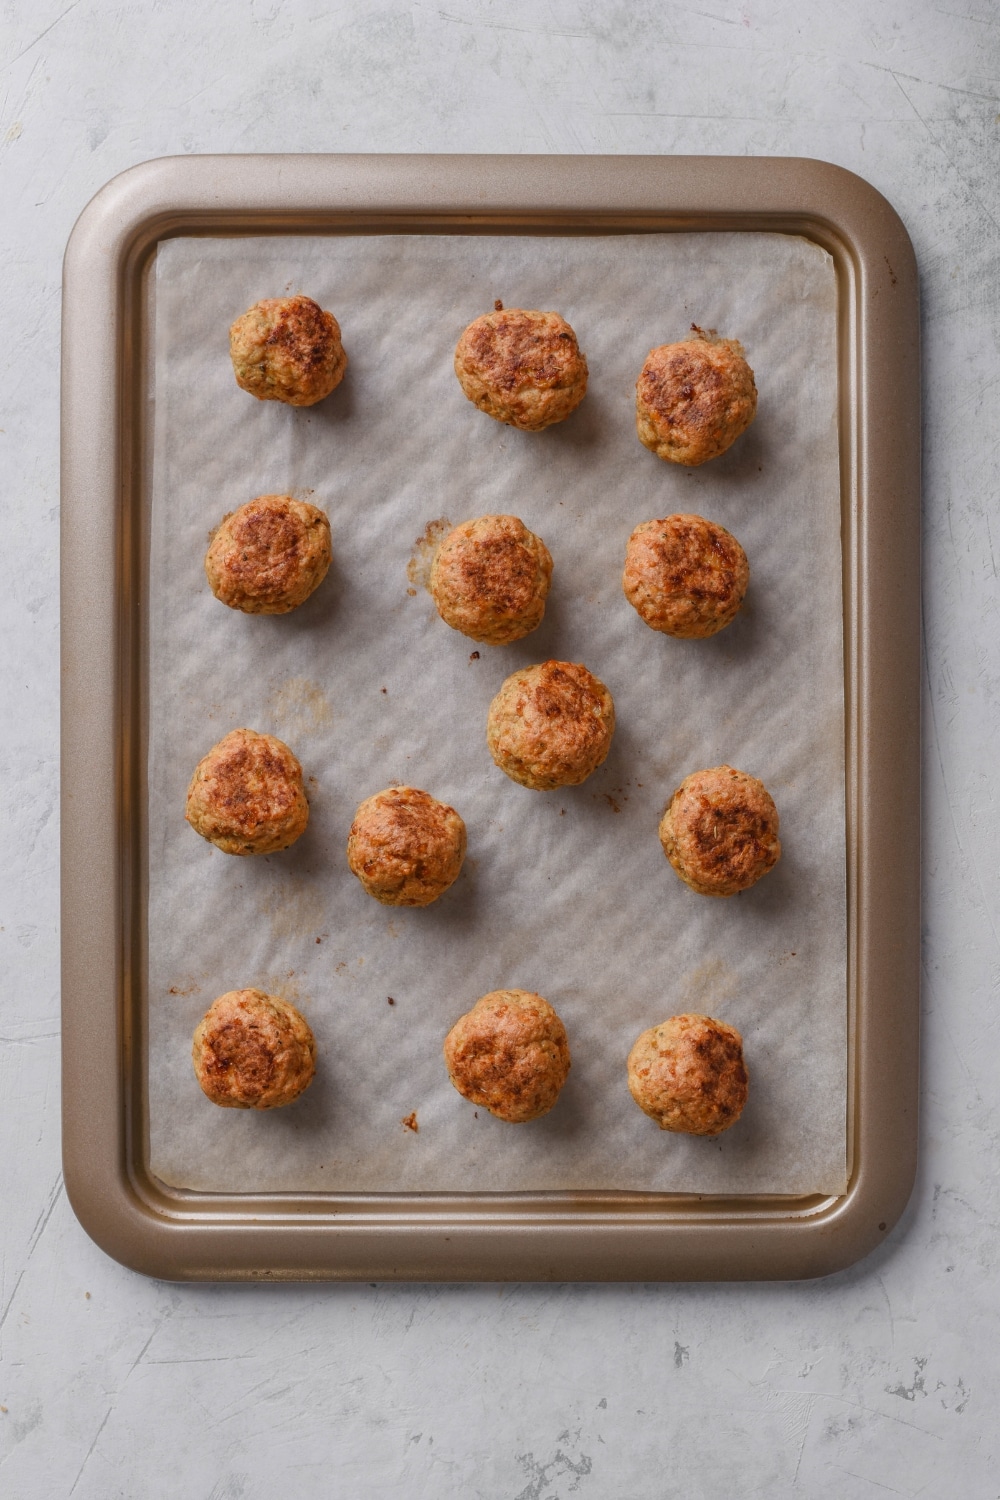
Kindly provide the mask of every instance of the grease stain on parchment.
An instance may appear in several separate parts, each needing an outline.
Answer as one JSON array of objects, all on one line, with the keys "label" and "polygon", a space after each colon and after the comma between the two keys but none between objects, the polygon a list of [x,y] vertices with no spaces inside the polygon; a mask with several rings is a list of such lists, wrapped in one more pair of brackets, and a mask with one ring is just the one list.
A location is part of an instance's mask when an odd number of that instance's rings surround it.
[{"label": "grease stain on parchment", "polygon": [[295,739],[317,733],[331,724],[333,717],[332,708],[321,686],[308,677],[292,677],[271,692],[268,704],[269,717],[278,735]]},{"label": "grease stain on parchment", "polygon": [[679,1002],[687,1012],[712,1015],[719,1002],[732,1000],[737,994],[738,976],[722,959],[709,959],[681,976],[678,987]]},{"label": "grease stain on parchment", "polygon": [[422,535],[415,540],[413,552],[406,568],[407,577],[414,589],[421,588],[429,590],[430,575],[436,555],[444,539],[454,527],[449,519],[443,517],[428,522]]},{"label": "grease stain on parchment", "polygon": [[260,892],[258,898],[258,910],[261,919],[266,922],[272,939],[276,941],[300,941],[313,938],[328,927],[327,913],[321,894],[306,877],[269,886]]},{"label": "grease stain on parchment", "polygon": [[263,990],[266,994],[276,996],[298,1007],[309,1002],[311,996],[302,994],[296,970],[265,973],[259,976],[254,987]]}]

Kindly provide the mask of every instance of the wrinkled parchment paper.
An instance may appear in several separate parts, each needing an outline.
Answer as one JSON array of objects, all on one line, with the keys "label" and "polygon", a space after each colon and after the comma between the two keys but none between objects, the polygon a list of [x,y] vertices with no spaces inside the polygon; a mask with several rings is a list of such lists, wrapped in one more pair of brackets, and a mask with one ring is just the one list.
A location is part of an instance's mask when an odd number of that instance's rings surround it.
[{"label": "wrinkled parchment paper", "polygon": [[[831,258],[805,239],[757,233],[561,238],[462,236],[176,238],[161,245],[156,265],[153,493],[150,572],[149,937],[151,1169],[170,1185],[215,1191],[631,1189],[737,1193],[839,1192],[845,1187],[846,988],[842,587],[835,373],[835,280]],[[513,647],[478,647],[440,621],[421,580],[428,523],[515,512],[549,544],[556,570],[544,625]],[[512,669],[552,657],[583,662],[612,688],[619,724],[608,762],[580,788],[539,794],[515,785],[493,766],[483,736],[489,700]],[[691,471],[647,453],[634,435],[633,386],[649,347],[683,337],[692,321],[743,341],[761,393],[756,422],[724,457]],[[524,435],[483,416],[463,396],[451,368],[457,335],[495,300],[560,311],[575,327],[592,372],[585,402],[565,424]],[[449,1084],[440,1052],[446,1030],[482,994],[499,986],[538,990],[556,1006],[568,1029],[574,1066],[558,1106],[543,1120],[514,1128],[471,1106]],[[746,608],[713,640],[681,642],[650,632],[623,598],[620,582],[626,540],[636,523],[691,510],[724,524],[744,543],[752,569]],[[780,808],[783,860],[757,887],[729,901],[701,898],[679,882],[660,850],[656,823],[671,792],[686,773],[725,761],[763,778]],[[295,1106],[267,1113],[216,1109],[201,1094],[190,1067],[190,1033],[217,994],[247,985],[284,995],[302,1009],[318,1038],[318,1077]],[[237,725],[278,734],[299,756],[309,783],[311,826],[291,851],[267,858],[230,858],[199,838],[182,819],[186,786],[198,758]],[[284,618],[244,617],[213,599],[202,570],[210,529],[249,497],[286,490],[329,512],[336,563],[307,605]],[[743,1032],[752,1091],[741,1122],[715,1141],[662,1133],[630,1100],[624,1060],[638,1032],[681,1011],[709,1012]],[[385,909],[367,897],[346,866],[345,839],[357,803],[393,781],[413,783],[457,807],[468,824],[468,862],[452,891],[425,911]],[[228,356],[227,326],[256,299],[302,290],[337,313],[350,363],[342,388],[312,410],[255,401],[235,386]]]}]

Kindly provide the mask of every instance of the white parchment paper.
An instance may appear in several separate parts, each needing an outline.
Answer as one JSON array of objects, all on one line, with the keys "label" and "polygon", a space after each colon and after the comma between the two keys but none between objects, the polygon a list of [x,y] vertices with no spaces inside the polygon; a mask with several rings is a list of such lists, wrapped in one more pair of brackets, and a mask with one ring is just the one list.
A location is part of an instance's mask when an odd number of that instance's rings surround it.
[{"label": "white parchment paper", "polygon": [[[150,1128],[152,1171],[171,1185],[218,1191],[632,1189],[713,1192],[840,1192],[845,1186],[846,992],[842,591],[836,399],[835,282],[831,258],[806,240],[781,235],[695,234],[566,238],[464,236],[177,238],[161,245],[156,267],[154,455],[150,574],[149,852]],[[549,544],[556,568],[544,625],[514,647],[478,647],[445,626],[406,570],[429,521],[512,511]],[[509,671],[551,657],[583,662],[613,690],[619,727],[606,765],[579,789],[539,794],[514,785],[491,764],[484,733],[488,703]],[[692,321],[743,341],[760,390],[757,421],[725,456],[694,471],[663,463],[640,446],[633,428],[634,381],[650,346],[682,338]],[[508,305],[558,309],[574,326],[591,367],[587,398],[571,419],[541,434],[522,434],[484,417],[461,394],[451,364],[460,330],[499,297]],[[485,991],[508,986],[540,991],[556,1006],[570,1034],[573,1068],[558,1106],[543,1120],[514,1128],[474,1109],[450,1087],[440,1052],[446,1029]],[[752,570],[746,607],[732,627],[709,641],[678,642],[649,631],[625,601],[620,584],[625,542],[636,523],[682,510],[716,519],[743,541]],[[725,902],[696,896],[670,870],[656,836],[661,809],[683,775],[725,761],[763,778],[780,808],[783,860],[756,888]],[[229,858],[196,836],[182,819],[186,786],[198,758],[237,725],[278,734],[297,752],[309,781],[311,826],[292,850],[269,858]],[[318,1038],[316,1082],[294,1107],[267,1113],[215,1109],[199,1091],[189,1060],[192,1028],[218,993],[250,985],[284,995],[302,1009]],[[244,617],[213,599],[201,566],[211,528],[249,497],[283,490],[313,500],[330,514],[336,563],[307,605],[285,618]],[[624,1063],[636,1034],[674,1012],[714,1013],[743,1032],[752,1091],[741,1122],[714,1142],[662,1133],[631,1102]],[[357,803],[394,780],[415,784],[457,807],[468,825],[469,859],[451,892],[424,911],[384,909],[367,897],[346,866],[345,839]],[[337,313],[350,362],[343,386],[312,410],[258,402],[236,388],[228,357],[227,327],[252,301],[303,290]]]}]

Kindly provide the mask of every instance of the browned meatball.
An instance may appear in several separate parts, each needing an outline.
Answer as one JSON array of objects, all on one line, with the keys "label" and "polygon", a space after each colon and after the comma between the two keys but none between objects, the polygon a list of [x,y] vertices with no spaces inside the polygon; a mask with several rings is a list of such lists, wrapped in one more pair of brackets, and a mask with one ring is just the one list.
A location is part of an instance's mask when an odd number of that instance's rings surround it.
[{"label": "browned meatball", "polygon": [[194,1032],[192,1050],[193,1069],[203,1091],[212,1102],[223,1107],[267,1109],[289,1104],[307,1088],[315,1073],[315,1042],[310,1028],[299,1012],[285,1000],[254,988],[227,992],[214,1002]]},{"label": "browned meatball", "polygon": [[375,794],[359,805],[350,831],[347,848],[349,866],[368,893],[385,905],[423,907],[433,902],[448,889],[459,875],[466,852],[466,828],[457,811],[421,790],[400,785]]},{"label": "browned meatball", "polygon": [[662,459],[694,467],[723,454],[751,423],[756,412],[757,396],[753,373],[744,356],[742,345],[736,340],[721,339],[692,325],[693,338],[651,349],[636,385],[636,423],[639,440]]},{"label": "browned meatball", "polygon": [[778,811],[762,782],[748,774],[725,765],[689,774],[673,794],[659,826],[659,835],[665,854],[681,880],[698,893],[718,897],[728,897],[750,887],[775,865],[781,854]]},{"label": "browned meatball", "polygon": [[568,417],[584,397],[587,384],[587,364],[572,328],[558,313],[502,308],[478,318],[465,329],[455,349],[455,372],[466,395],[479,409],[497,420],[525,431],[538,431]]},{"label": "browned meatball", "polygon": [[717,1135],[737,1122],[748,1097],[748,1076],[743,1057],[742,1038],[735,1028],[706,1015],[678,1015],[640,1034],[628,1057],[628,1085],[636,1104],[664,1130],[702,1136]]},{"label": "browned meatball", "polygon": [[298,407],[308,407],[327,397],[342,380],[347,364],[338,320],[309,297],[297,296],[260,300],[232,324],[230,331],[230,352],[236,379],[241,388],[261,400],[276,400]]},{"label": "browned meatball", "polygon": [[309,818],[300,762],[280,739],[240,727],[221,739],[197,765],[188,790],[185,817],[195,831],[229,855],[267,854],[286,849],[304,832]]},{"label": "browned meatball", "polygon": [[252,500],[224,518],[213,537],[205,559],[205,570],[212,592],[228,607],[248,613],[272,615],[287,613],[305,601],[324,579],[332,559],[330,527],[325,513],[313,505],[286,495],[263,495]]},{"label": "browned meatball", "polygon": [[545,790],[581,784],[607,757],[616,723],[612,697],[606,686],[582,665],[551,660],[536,666],[520,669],[506,679],[489,707],[486,741],[495,764],[513,780],[532,789]]},{"label": "browned meatball", "polygon": [[430,591],[439,613],[446,623],[475,641],[488,644],[504,644],[520,639],[541,624],[552,573],[552,560],[546,545],[514,515],[486,516],[460,525],[448,534],[435,555],[430,577]]},{"label": "browned meatball", "polygon": [[444,1058],[454,1087],[467,1099],[507,1122],[522,1123],[541,1117],[554,1106],[570,1069],[570,1054],[565,1028],[552,1006],[539,995],[521,990],[500,990],[483,996],[451,1029],[444,1042]]},{"label": "browned meatball", "polygon": [[650,628],[679,638],[703,638],[715,634],[731,622],[740,609],[750,577],[746,556],[739,542],[721,526],[695,515],[678,514],[646,522],[636,527],[628,541],[622,587],[628,600]]}]

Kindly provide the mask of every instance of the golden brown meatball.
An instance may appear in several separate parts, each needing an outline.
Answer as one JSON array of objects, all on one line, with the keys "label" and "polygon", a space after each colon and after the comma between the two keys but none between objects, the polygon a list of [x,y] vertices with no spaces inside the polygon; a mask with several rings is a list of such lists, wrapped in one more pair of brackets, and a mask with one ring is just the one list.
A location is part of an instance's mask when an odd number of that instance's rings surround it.
[{"label": "golden brown meatball", "polygon": [[465,329],[456,347],[454,366],[464,393],[478,408],[497,420],[525,431],[538,431],[568,417],[582,400],[587,386],[588,367],[573,330],[557,312],[502,308],[479,317]]},{"label": "golden brown meatball", "polygon": [[512,779],[532,789],[547,790],[580,784],[602,764],[608,754],[615,725],[614,704],[609,690],[582,665],[551,660],[539,665],[521,669],[508,676],[490,705],[487,727],[487,742],[494,763]]},{"label": "golden brown meatball", "polygon": [[639,440],[661,459],[694,467],[723,454],[751,423],[756,412],[757,396],[753,372],[745,359],[742,345],[736,340],[721,339],[692,325],[693,338],[651,349],[636,385],[636,423]]},{"label": "golden brown meatball", "polygon": [[739,542],[721,526],[695,515],[678,514],[640,524],[632,533],[627,546],[622,588],[628,600],[650,628],[680,638],[703,638],[715,634],[731,622],[740,609],[750,577],[746,556]]},{"label": "golden brown meatball", "polygon": [[197,765],[188,790],[185,817],[195,831],[229,855],[267,854],[286,849],[304,832],[309,818],[300,762],[280,739],[241,727],[224,736]]},{"label": "golden brown meatball", "polygon": [[451,1029],[444,1042],[444,1055],[451,1082],[462,1096],[507,1122],[520,1123],[538,1118],[553,1108],[570,1069],[570,1054],[565,1028],[552,1006],[537,994],[520,990],[500,990],[483,996]]},{"label": "golden brown meatball", "polygon": [[205,570],[213,594],[228,607],[248,613],[274,615],[286,613],[303,603],[323,581],[332,560],[330,525],[322,509],[286,495],[263,495],[252,500],[224,518],[213,537],[205,559]]},{"label": "golden brown meatball", "polygon": [[338,320],[309,297],[297,296],[259,300],[230,327],[230,351],[236,380],[240,387],[260,400],[277,400],[296,407],[308,407],[327,397],[342,380],[347,364]]},{"label": "golden brown meatball", "polygon": [[677,1015],[639,1035],[628,1057],[628,1085],[635,1103],[664,1130],[702,1136],[717,1135],[737,1122],[748,1097],[748,1074],[744,1063],[741,1033],[725,1023],[704,1015]]},{"label": "golden brown meatball", "polygon": [[195,1074],[203,1091],[212,1102],[223,1107],[267,1109],[290,1104],[307,1088],[315,1073],[315,1043],[310,1027],[298,1011],[287,1001],[254,988],[227,992],[214,1002],[193,1033],[192,1057]]},{"label": "golden brown meatball", "polygon": [[537,627],[543,618],[552,572],[552,559],[545,544],[512,515],[485,516],[458,526],[446,536],[435,556],[430,575],[430,591],[439,613],[446,623],[477,642],[498,645],[518,640]]},{"label": "golden brown meatball", "polygon": [[748,774],[725,765],[689,774],[674,793],[659,824],[659,836],[666,856],[682,881],[699,894],[727,898],[751,886],[775,865],[781,854],[778,811],[762,782]]},{"label": "golden brown meatball", "polygon": [[453,808],[434,799],[424,791],[405,786],[387,788],[364,801],[358,808],[350,831],[347,848],[349,866],[369,894],[385,905],[419,907],[428,906],[446,891],[459,875],[466,852],[466,831],[464,821]]}]

